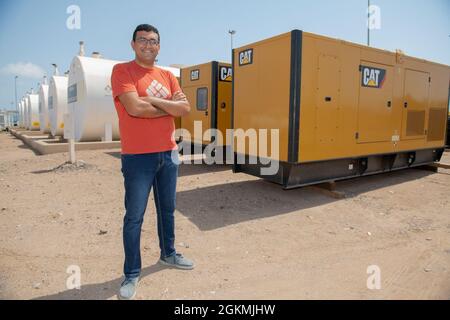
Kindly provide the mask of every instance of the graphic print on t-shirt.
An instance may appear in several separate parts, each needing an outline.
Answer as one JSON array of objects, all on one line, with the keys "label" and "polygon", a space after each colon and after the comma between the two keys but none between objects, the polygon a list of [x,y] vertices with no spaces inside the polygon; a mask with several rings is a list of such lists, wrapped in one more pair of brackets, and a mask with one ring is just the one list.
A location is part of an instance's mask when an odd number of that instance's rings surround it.
[{"label": "graphic print on t-shirt", "polygon": [[168,97],[170,93],[170,91],[164,86],[159,82],[157,80],[153,80],[149,87],[146,90],[147,94],[150,96],[151,96],[164,99]]}]

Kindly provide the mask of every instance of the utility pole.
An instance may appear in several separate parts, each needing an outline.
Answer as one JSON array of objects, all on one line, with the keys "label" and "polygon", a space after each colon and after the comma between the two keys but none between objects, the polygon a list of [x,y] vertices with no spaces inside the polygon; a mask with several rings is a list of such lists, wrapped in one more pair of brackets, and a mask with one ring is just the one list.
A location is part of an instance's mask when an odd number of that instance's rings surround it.
[{"label": "utility pole", "polygon": [[16,75],[14,79],[15,83],[15,101],[16,111],[18,111],[17,96],[17,80],[18,76]]},{"label": "utility pole", "polygon": [[229,30],[228,33],[230,34],[231,42],[231,52],[232,54],[233,46],[233,36],[236,32],[236,30]]},{"label": "utility pole", "polygon": [[370,46],[370,0],[368,0],[368,5],[367,12],[368,10],[367,23],[367,46]]}]

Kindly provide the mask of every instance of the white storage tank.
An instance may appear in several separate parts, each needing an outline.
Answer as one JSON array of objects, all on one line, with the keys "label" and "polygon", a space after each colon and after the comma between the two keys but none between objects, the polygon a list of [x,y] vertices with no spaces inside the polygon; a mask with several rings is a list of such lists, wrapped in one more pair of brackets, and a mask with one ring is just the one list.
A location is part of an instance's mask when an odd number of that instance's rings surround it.
[{"label": "white storage tank", "polygon": [[28,97],[29,93],[28,92],[25,96],[23,103],[24,106],[23,111],[23,117],[25,121],[24,126],[28,131],[30,127],[30,117],[28,115],[28,109],[29,111],[28,104]]},{"label": "white storage tank", "polygon": [[28,122],[29,126],[28,129],[31,130],[40,130],[39,108],[39,95],[32,92],[32,93],[28,95]]},{"label": "white storage tank", "polygon": [[26,127],[26,123],[25,106],[25,97],[23,97],[21,101],[22,103],[22,122],[21,127],[24,128]]},{"label": "white storage tank", "polygon": [[55,75],[51,77],[49,84],[48,107],[49,113],[51,135],[55,136],[62,136],[64,133],[64,114],[67,113],[67,99],[68,77],[64,76]]},{"label": "white storage tank", "polygon": [[24,128],[28,130],[29,130],[30,125],[29,124],[28,109],[29,111],[28,104],[28,94],[29,96],[28,92],[24,97],[24,105],[23,109],[24,115]]},{"label": "white storage tank", "polygon": [[50,132],[50,125],[48,111],[48,87],[49,89],[45,75],[42,83],[39,88],[38,94],[39,96],[39,100],[38,107],[39,111],[40,131],[45,134]]},{"label": "white storage tank", "polygon": [[113,100],[110,80],[112,71],[114,65],[121,62],[101,58],[97,52],[94,57],[88,57],[82,56],[84,49],[81,42],[80,55],[76,56],[71,63],[68,80],[67,98],[68,106],[68,112],[73,115],[74,123],[74,132],[76,141],[96,141],[113,139],[114,140],[120,139],[119,131],[118,120]]},{"label": "white storage tank", "polygon": [[163,69],[164,69],[171,72],[176,78],[180,78],[180,68],[173,67],[167,66],[161,66],[156,64],[157,67]]},{"label": "white storage tank", "polygon": [[19,105],[20,116],[20,120],[19,124],[22,129],[24,126],[24,101],[22,98]]},{"label": "white storage tank", "polygon": [[22,101],[19,101],[18,106],[18,126],[21,127],[22,125]]}]

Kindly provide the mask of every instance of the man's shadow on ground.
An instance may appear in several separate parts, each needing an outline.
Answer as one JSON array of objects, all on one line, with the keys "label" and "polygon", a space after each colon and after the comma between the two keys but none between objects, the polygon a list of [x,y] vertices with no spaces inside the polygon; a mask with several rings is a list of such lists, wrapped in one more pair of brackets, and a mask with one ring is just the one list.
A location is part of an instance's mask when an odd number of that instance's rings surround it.
[{"label": "man's shadow on ground", "polygon": [[[115,296],[117,297],[119,290],[121,284],[124,278],[122,277],[109,281],[101,283],[82,285],[80,289],[74,289],[68,290],[55,294],[39,297],[31,300],[106,300]],[[142,269],[141,274],[141,280],[146,277],[171,267],[164,266],[156,263],[153,265]]]}]

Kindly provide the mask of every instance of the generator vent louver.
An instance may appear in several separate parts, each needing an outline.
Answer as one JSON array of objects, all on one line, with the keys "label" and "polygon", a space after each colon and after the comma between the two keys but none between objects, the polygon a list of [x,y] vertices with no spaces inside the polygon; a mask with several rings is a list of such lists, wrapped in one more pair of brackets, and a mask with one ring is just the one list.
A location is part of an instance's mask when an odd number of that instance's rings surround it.
[{"label": "generator vent louver", "polygon": [[429,119],[428,124],[428,132],[427,139],[428,141],[432,141],[443,140],[445,136],[445,132],[446,130],[445,126],[445,122],[447,114],[447,110],[445,109],[430,109]]},{"label": "generator vent louver", "polygon": [[409,136],[414,136],[423,135],[424,133],[425,115],[425,111],[408,111],[407,116],[407,120],[406,135]]}]

